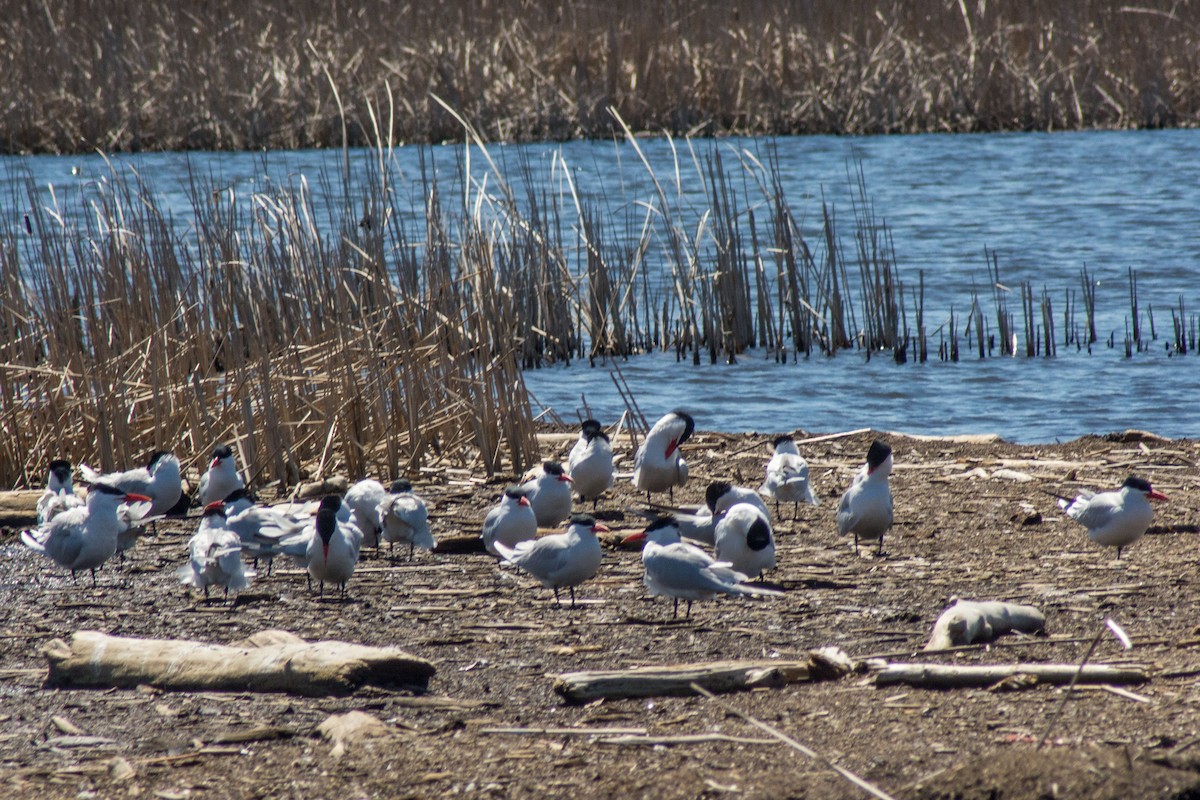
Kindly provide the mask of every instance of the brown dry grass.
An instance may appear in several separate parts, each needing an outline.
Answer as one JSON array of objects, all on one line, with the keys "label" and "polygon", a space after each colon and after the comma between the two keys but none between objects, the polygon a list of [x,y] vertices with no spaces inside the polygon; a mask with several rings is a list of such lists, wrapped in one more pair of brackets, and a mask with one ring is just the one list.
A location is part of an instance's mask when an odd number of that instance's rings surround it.
[{"label": "brown dry grass", "polygon": [[526,0],[399,5],[377,0],[349,5],[302,1],[116,4],[101,0],[71,0],[63,3],[18,3],[0,18],[0,41],[8,100],[0,108],[0,148],[10,152],[335,146],[342,144],[343,122],[328,79],[338,87],[350,121],[346,131],[354,143],[373,141],[367,105],[395,95],[397,140],[432,141],[461,137],[460,125],[430,97],[434,93],[475,121],[489,139],[554,139],[611,135],[619,129],[606,110],[613,105],[635,130],[706,133],[873,133],[1195,125],[1200,119],[1200,49],[1196,45],[1200,8],[1195,2],[1159,0],[1132,5],[1096,0],[1052,4],[941,0],[915,2],[721,3],[633,3],[549,4]]}]

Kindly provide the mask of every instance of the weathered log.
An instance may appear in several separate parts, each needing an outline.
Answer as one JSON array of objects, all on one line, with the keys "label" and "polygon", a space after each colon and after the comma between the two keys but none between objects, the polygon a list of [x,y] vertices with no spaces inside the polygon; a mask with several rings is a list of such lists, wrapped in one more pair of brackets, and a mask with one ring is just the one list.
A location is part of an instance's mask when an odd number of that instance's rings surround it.
[{"label": "weathered log", "polygon": [[877,687],[903,684],[921,688],[963,688],[986,687],[1018,674],[1032,676],[1042,683],[1057,684],[1070,683],[1074,675],[1079,671],[1078,683],[1100,683],[1123,684],[1143,683],[1150,679],[1144,668],[1133,666],[1085,665],[1081,670],[1078,664],[1041,664],[1029,663],[998,665],[951,665],[916,663],[888,664],[874,676]]},{"label": "weathered log", "polygon": [[7,527],[30,526],[36,523],[36,503],[43,492],[35,490],[0,491],[0,526]]},{"label": "weathered log", "polygon": [[50,666],[46,685],[86,687],[133,687],[145,684],[169,690],[282,692],[310,696],[348,694],[364,684],[405,686],[424,690],[435,669],[431,663],[391,647],[374,647],[336,641],[307,642],[284,631],[265,631],[235,645],[229,646],[182,640],[162,640],[116,637],[93,631],[77,631],[68,643],[56,638],[42,650]]},{"label": "weathered log", "polygon": [[927,651],[947,649],[956,646],[994,641],[998,636],[1014,631],[1031,634],[1044,632],[1045,617],[1037,608],[1027,605],[994,601],[976,601],[956,600],[954,604],[943,612],[935,624],[929,641],[923,649]]},{"label": "weathered log", "polygon": [[726,661],[639,668],[610,671],[576,672],[557,675],[553,689],[569,702],[586,702],[601,698],[619,698],[695,694],[690,685],[696,684],[716,694],[765,687],[778,687],[792,683],[840,678],[851,670],[850,660],[840,651],[827,649],[810,653],[808,660],[791,662],[769,661]]}]

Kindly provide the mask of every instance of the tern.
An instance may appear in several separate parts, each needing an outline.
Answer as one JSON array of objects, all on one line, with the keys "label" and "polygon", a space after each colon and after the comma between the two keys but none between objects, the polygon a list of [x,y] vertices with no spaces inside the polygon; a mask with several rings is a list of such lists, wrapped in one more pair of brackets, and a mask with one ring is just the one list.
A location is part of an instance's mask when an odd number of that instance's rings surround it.
[{"label": "tern", "polygon": [[482,528],[482,537],[486,550],[493,555],[498,556],[497,543],[511,550],[521,542],[536,539],[537,521],[525,490],[517,486],[509,486],[505,490],[498,505],[492,508],[485,517]]},{"label": "tern", "polygon": [[686,617],[689,617],[693,601],[710,599],[720,593],[738,596],[782,594],[774,590],[744,585],[749,576],[735,570],[728,562],[717,561],[696,546],[680,542],[680,531],[672,517],[664,516],[654,521],[643,531],[624,538],[625,543],[645,541],[642,556],[644,571],[643,583],[652,596],[668,596],[674,602],[672,618],[676,617],[680,599],[687,601]]},{"label": "tern", "polygon": [[548,528],[557,527],[571,515],[573,498],[571,489],[572,477],[568,475],[559,462],[548,461],[528,472],[521,487],[528,492],[527,497],[534,511],[539,527]]},{"label": "tern", "polygon": [[646,492],[648,502],[652,492],[668,491],[673,502],[673,487],[685,485],[688,477],[688,467],[680,452],[680,446],[690,438],[694,431],[694,420],[690,415],[678,410],[669,413],[657,421],[635,453],[635,466],[632,481],[637,490]]},{"label": "tern", "polygon": [[49,462],[47,479],[44,492],[39,498],[36,505],[37,521],[39,526],[64,511],[83,506],[85,501],[74,493],[72,482],[72,469],[69,460],[56,459]]},{"label": "tern", "polygon": [[883,537],[893,524],[893,501],[888,479],[893,467],[893,458],[891,446],[877,439],[869,448],[866,462],[856,475],[852,484],[842,496],[837,513],[837,523],[839,536],[853,533],[856,556],[859,551],[859,539],[878,539],[878,553],[882,552]]},{"label": "tern", "polygon": [[409,561],[413,559],[414,547],[432,551],[438,545],[429,528],[427,506],[423,499],[413,493],[411,483],[404,479],[398,479],[391,484],[389,494],[377,505],[377,514],[381,523],[381,540],[389,543],[389,556],[393,557],[394,543],[407,543],[409,547]]},{"label": "tern", "polygon": [[718,561],[729,563],[735,571],[762,579],[763,572],[776,566],[774,538],[768,515],[758,506],[751,503],[736,503],[725,512],[722,518],[716,522],[714,534],[714,550]]},{"label": "tern", "polygon": [[570,589],[571,605],[575,606],[574,587],[595,576],[602,561],[602,550],[595,533],[609,530],[588,514],[575,514],[571,518],[566,532],[519,543],[512,549],[498,542],[494,543],[497,551],[507,562],[522,569],[546,587],[553,589],[556,603],[560,605],[559,590],[564,587]]},{"label": "tern", "polygon": [[199,504],[206,507],[215,502],[222,501],[234,491],[245,486],[244,482],[237,469],[232,448],[227,445],[221,445],[213,450],[209,467],[201,477],[197,496]]},{"label": "tern", "polygon": [[628,509],[654,522],[663,512],[669,513],[673,518],[681,536],[686,539],[712,546],[715,541],[715,526],[729,508],[740,502],[749,503],[759,508],[769,517],[769,512],[766,505],[754,490],[735,486],[725,481],[712,481],[705,490],[705,505],[700,507],[673,508],[652,505],[652,510]]},{"label": "tern", "polygon": [[204,590],[205,601],[209,599],[209,586],[223,586],[226,599],[230,589],[240,591],[248,587],[255,573],[245,571],[241,557],[241,540],[237,533],[226,527],[225,505],[219,501],[205,506],[198,530],[188,542],[189,563],[180,567],[177,572],[180,582],[191,587]]},{"label": "tern", "polygon": [[800,503],[818,504],[809,479],[809,464],[800,454],[792,436],[782,435],[773,440],[773,454],[767,465],[765,481],[759,490],[760,493],[775,500],[777,516],[780,501],[794,503],[794,517]]},{"label": "tern", "polygon": [[87,483],[101,483],[128,493],[143,495],[151,498],[150,516],[160,516],[172,510],[182,497],[182,480],[179,460],[171,453],[166,451],[156,451],[151,456],[146,466],[102,475],[84,464],[79,465],[80,473]]},{"label": "tern", "polygon": [[613,465],[613,454],[609,438],[597,420],[589,419],[582,423],[580,436],[569,454],[567,471],[582,502],[590,498],[595,509],[598,499],[613,483],[614,474]]},{"label": "tern", "polygon": [[365,479],[357,482],[349,488],[343,500],[344,504],[351,512],[351,520],[364,534],[364,546],[378,549],[381,529],[382,525],[378,510],[381,502],[388,496],[388,491],[380,482],[372,479]]},{"label": "tern", "polygon": [[127,492],[104,483],[93,483],[88,492],[86,505],[62,512],[36,529],[22,532],[21,539],[28,547],[50,558],[61,566],[70,570],[74,581],[77,571],[86,569],[91,571],[93,586],[96,586],[96,570],[116,553],[121,523],[118,518],[118,507],[122,504],[141,504],[138,510],[143,512],[152,502],[148,496]]},{"label": "tern", "polygon": [[256,504],[247,491],[244,487],[236,490],[224,499],[225,527],[237,534],[244,551],[253,555],[255,567],[260,556],[267,559],[267,574],[270,575],[273,564],[273,554],[269,548],[263,548],[261,537],[264,531],[273,531],[278,538],[296,534],[304,527],[304,523],[294,521],[274,509]]},{"label": "tern", "polygon": [[1143,536],[1149,526],[1153,516],[1153,509],[1149,501],[1167,501],[1167,496],[1153,489],[1149,481],[1130,475],[1117,490],[1098,493],[1082,490],[1074,500],[1060,499],[1059,504],[1070,517],[1083,525],[1087,530],[1089,538],[1099,544],[1116,547],[1118,560],[1123,548],[1135,542]]},{"label": "tern", "polygon": [[318,581],[320,594],[323,598],[324,582],[339,584],[341,596],[345,598],[345,588],[357,565],[363,536],[355,525],[338,520],[338,512],[342,505],[341,498],[336,495],[329,495],[322,499],[313,523],[298,535],[305,538],[304,555],[310,577]]}]

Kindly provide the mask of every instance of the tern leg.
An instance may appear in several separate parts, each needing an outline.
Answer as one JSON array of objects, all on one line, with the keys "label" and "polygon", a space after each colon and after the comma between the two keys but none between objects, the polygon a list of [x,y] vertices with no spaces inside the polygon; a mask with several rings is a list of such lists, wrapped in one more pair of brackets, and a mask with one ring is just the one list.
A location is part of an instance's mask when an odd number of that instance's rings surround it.
[{"label": "tern leg", "polygon": [[553,589],[556,602],[556,605],[561,606],[559,595],[559,591],[556,585]]},{"label": "tern leg", "polygon": [[319,583],[319,597],[323,598],[323,588],[324,582],[322,579]]},{"label": "tern leg", "polygon": [[207,603],[209,599],[209,588],[207,584],[203,587],[205,602]]},{"label": "tern leg", "polygon": [[877,556],[882,555],[882,543],[884,538],[881,533],[880,537],[877,550]]},{"label": "tern leg", "polygon": [[415,546],[413,542],[410,542],[410,548],[408,561],[412,562],[414,558],[414,548]]},{"label": "tern leg", "polygon": [[[96,569],[92,567],[91,573],[93,588],[97,587]],[[1119,558],[1119,553],[1118,556]]]},{"label": "tern leg", "polygon": [[685,617],[690,619],[690,613],[692,606],[693,601],[689,600],[687,602],[687,607]]},{"label": "tern leg", "polygon": [[677,615],[679,600],[678,598],[674,598],[673,614],[672,617],[677,619]]},{"label": "tern leg", "polygon": [[571,608],[575,608],[575,598],[573,586],[569,588],[571,600]]}]

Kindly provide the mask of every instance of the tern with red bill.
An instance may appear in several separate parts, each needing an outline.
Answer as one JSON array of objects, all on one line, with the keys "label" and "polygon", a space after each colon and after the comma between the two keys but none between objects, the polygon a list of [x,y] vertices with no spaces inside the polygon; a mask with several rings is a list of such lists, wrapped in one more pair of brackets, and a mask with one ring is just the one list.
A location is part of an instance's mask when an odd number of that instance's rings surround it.
[{"label": "tern with red bill", "polygon": [[596,532],[605,532],[609,529],[589,515],[577,513],[571,517],[567,532],[518,543],[515,547],[510,548],[499,542],[494,542],[497,551],[505,561],[525,571],[545,587],[554,589],[556,604],[560,604],[559,590],[564,587],[570,589],[571,605],[575,606],[575,587],[595,576],[602,561],[602,551]]},{"label": "tern with red bill", "polygon": [[251,578],[255,577],[255,572],[245,572],[241,556],[241,541],[237,533],[226,527],[225,505],[219,501],[205,506],[198,530],[191,538],[188,545],[189,562],[178,569],[177,573],[181,583],[203,591],[205,600],[209,600],[209,586],[222,586],[226,599],[230,589],[240,591],[248,587]]},{"label": "tern with red bill", "polygon": [[201,477],[197,497],[200,504],[206,507],[215,502],[222,501],[234,491],[244,487],[244,482],[236,467],[234,452],[229,445],[221,445],[213,450],[207,471]]},{"label": "tern with red bill", "polygon": [[688,467],[679,448],[693,435],[695,424],[693,418],[684,411],[671,411],[655,423],[636,452],[632,483],[638,490],[646,492],[648,501],[652,492],[668,491],[673,502],[673,488],[685,485],[688,477]]},{"label": "tern with red bill", "polygon": [[70,569],[73,581],[78,570],[91,570],[93,586],[96,585],[96,570],[116,553],[121,524],[117,514],[120,504],[137,505],[136,511],[143,513],[152,501],[148,496],[127,492],[104,483],[93,483],[89,489],[86,505],[62,512],[36,529],[22,532],[21,539],[28,547],[50,558],[61,566]]},{"label": "tern with red bill", "polygon": [[557,527],[572,514],[572,477],[568,475],[559,462],[547,461],[527,473],[521,487],[527,491],[527,497],[534,511],[539,527],[548,528]]},{"label": "tern with red bill", "polygon": [[1153,510],[1150,501],[1165,501],[1169,498],[1153,489],[1149,482],[1139,477],[1129,476],[1119,489],[1100,493],[1081,491],[1074,500],[1059,498],[1059,504],[1068,516],[1082,524],[1087,530],[1089,538],[1099,544],[1116,547],[1118,560],[1123,548],[1135,542],[1144,535],[1152,520]]},{"label": "tern with red bill", "polygon": [[182,481],[179,459],[165,450],[152,453],[145,467],[139,467],[122,472],[116,472],[102,475],[82,463],[79,467],[82,478],[89,484],[100,483],[127,493],[143,495],[151,499],[151,508],[146,516],[159,516],[167,513],[178,503],[182,495]]},{"label": "tern with red bill", "polygon": [[487,552],[499,557],[498,544],[512,551],[520,542],[536,539],[537,527],[537,520],[525,490],[517,486],[510,486],[505,489],[498,505],[492,508],[485,517],[482,528],[482,539]]},{"label": "tern with red bill", "polygon": [[837,513],[838,535],[853,534],[856,556],[859,552],[859,539],[878,540],[877,554],[882,552],[883,537],[893,524],[893,500],[888,481],[893,467],[893,458],[891,446],[877,439],[869,448],[866,462],[856,475],[852,484],[842,496]]},{"label": "tern with red bill", "polygon": [[608,436],[596,419],[588,419],[582,423],[580,436],[573,447],[568,457],[567,471],[582,502],[590,498],[595,509],[599,496],[612,486],[614,477],[612,448]]},{"label": "tern with red bill", "polygon": [[624,543],[646,542],[641,555],[644,568],[644,584],[651,595],[670,597],[674,602],[672,617],[676,617],[680,599],[688,602],[685,616],[689,617],[693,601],[710,599],[719,594],[742,596],[756,595],[771,596],[782,594],[777,591],[744,584],[749,580],[748,576],[734,569],[730,563],[715,560],[698,547],[681,542],[679,529],[673,517],[663,516],[654,521],[643,531],[625,538]]}]

